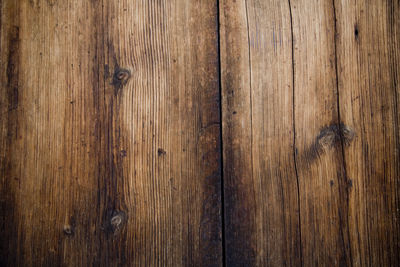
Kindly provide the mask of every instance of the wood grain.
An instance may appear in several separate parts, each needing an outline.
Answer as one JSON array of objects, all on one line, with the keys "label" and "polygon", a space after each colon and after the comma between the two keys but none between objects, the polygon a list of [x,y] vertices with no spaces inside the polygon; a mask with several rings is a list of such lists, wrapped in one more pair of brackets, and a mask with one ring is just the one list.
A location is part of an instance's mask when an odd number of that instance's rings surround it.
[{"label": "wood grain", "polygon": [[396,266],[400,265],[400,99],[400,5],[398,1],[302,0],[218,0],[195,1],[173,0],[86,0],[0,0],[0,155],[0,266]]},{"label": "wood grain", "polygon": [[217,22],[217,1],[192,2],[186,1],[110,1],[2,0],[1,5],[1,67],[1,127],[1,265],[14,266],[118,266],[126,265],[159,266],[218,266],[222,264],[220,193],[220,137]]},{"label": "wood grain", "polygon": [[337,40],[340,107],[341,118],[344,124],[351,126],[356,135],[351,146],[346,146],[344,150],[347,174],[351,182],[349,192],[349,209],[348,213],[351,244],[351,250],[354,266],[400,266],[400,260],[400,186],[399,181],[400,177],[399,98],[400,56],[400,5],[398,1],[362,1],[355,3],[351,1],[338,1],[336,5],[337,9]]},{"label": "wood grain", "polygon": [[300,244],[296,171],[293,159],[293,105],[292,66],[290,14],[288,3],[280,1],[221,1],[220,9],[221,25],[221,64],[223,104],[223,144],[226,228],[226,258],[227,266],[237,266],[300,265]]},{"label": "wood grain", "polygon": [[397,266],[399,258],[399,156],[398,65],[399,37],[399,5],[393,1],[360,1],[356,3],[349,1],[262,1],[250,0],[236,1],[222,0],[220,6],[221,69],[223,120],[223,138],[226,256],[227,266],[300,266]]}]

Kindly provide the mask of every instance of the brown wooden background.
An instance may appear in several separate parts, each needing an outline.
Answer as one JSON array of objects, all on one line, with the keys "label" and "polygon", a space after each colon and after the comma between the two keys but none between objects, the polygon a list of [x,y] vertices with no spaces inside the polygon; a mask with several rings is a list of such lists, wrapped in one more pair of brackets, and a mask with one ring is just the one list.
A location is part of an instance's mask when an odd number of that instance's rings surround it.
[{"label": "brown wooden background", "polygon": [[395,0],[88,0],[0,0],[0,176],[0,266],[391,266],[400,266],[400,2]]}]

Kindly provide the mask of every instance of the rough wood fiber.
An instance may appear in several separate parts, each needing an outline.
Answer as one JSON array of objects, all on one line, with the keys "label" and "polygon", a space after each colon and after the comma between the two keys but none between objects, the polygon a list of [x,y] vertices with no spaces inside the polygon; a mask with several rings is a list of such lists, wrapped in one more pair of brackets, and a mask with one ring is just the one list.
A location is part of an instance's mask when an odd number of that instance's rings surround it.
[{"label": "rough wood fiber", "polygon": [[278,266],[286,265],[321,266],[398,266],[400,253],[399,234],[399,113],[398,109],[399,75],[399,4],[395,1],[327,1],[292,0],[288,1],[264,1],[248,0],[238,1],[220,0],[221,75],[222,91],[226,257],[227,266]]},{"label": "rough wood fiber", "polygon": [[1,266],[113,266],[130,265],[153,266],[220,266],[222,262],[220,201],[220,149],[217,35],[217,1],[122,1],[100,0],[87,1],[1,0],[0,4],[1,14],[1,91],[1,149]]},{"label": "rough wood fiber", "polygon": [[[222,266],[224,255],[226,266],[400,266],[400,132],[399,95],[400,7],[398,1],[302,0],[225,0],[215,1],[154,0],[117,1],[0,0],[0,266]],[[220,61],[223,125],[225,255],[222,251],[221,179],[218,56]],[[220,22],[220,56],[218,53],[218,5]]]},{"label": "rough wood fiber", "polygon": [[337,27],[337,45],[340,112],[343,123],[352,127],[356,135],[352,144],[345,147],[344,153],[348,178],[351,182],[348,195],[349,207],[348,215],[353,266],[400,266],[400,148],[399,112],[400,72],[400,1],[337,1],[336,5]]},{"label": "rough wood fiber", "polygon": [[298,172],[300,208],[301,242],[303,261],[304,266],[333,265],[350,265],[349,236],[347,217],[347,179],[343,162],[342,148],[343,144],[343,136],[341,132],[345,126],[340,124],[338,110],[336,75],[335,26],[335,13],[333,1],[291,1],[293,20],[294,52],[294,112],[296,157],[295,158]]},{"label": "rough wood fiber", "polygon": [[300,261],[300,239],[299,230],[297,184],[293,153],[293,105],[292,66],[290,12],[288,3],[280,1],[224,1],[220,3],[221,33],[221,72],[222,76],[223,112],[224,171],[226,228],[226,261],[228,266],[298,265]]}]

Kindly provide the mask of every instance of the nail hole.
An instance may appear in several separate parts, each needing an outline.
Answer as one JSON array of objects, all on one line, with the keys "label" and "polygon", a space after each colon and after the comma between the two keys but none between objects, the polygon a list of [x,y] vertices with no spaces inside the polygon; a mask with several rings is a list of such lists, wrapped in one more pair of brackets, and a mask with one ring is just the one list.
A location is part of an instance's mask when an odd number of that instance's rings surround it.
[{"label": "nail hole", "polygon": [[358,39],[359,35],[359,31],[357,23],[354,27],[354,34],[356,39]]}]

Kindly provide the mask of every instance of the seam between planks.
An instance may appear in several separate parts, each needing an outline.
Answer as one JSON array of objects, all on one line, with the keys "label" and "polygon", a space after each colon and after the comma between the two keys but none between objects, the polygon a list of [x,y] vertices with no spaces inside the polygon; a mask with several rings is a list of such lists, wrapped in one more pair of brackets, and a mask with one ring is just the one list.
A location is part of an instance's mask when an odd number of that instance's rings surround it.
[{"label": "seam between planks", "polygon": [[[254,181],[254,169],[253,164],[254,166],[253,155],[253,122],[252,95],[252,78],[251,57],[251,47],[250,38],[249,23],[248,6],[248,2],[249,1],[245,0],[246,23],[247,29],[248,49],[248,57],[249,77],[250,97],[250,136],[251,162],[251,176],[253,183]],[[256,203],[255,194],[253,193],[253,195],[254,203]],[[254,188],[253,186],[253,191],[254,193],[255,192]],[[254,186],[254,182],[253,185]]]},{"label": "seam between planks", "polygon": [[295,71],[294,48],[294,42],[293,21],[292,8],[291,4],[291,0],[288,0],[290,20],[291,40],[291,47],[292,69],[292,97],[293,107],[292,112],[293,112],[292,116],[293,122],[293,155],[294,165],[296,177],[298,207],[298,223],[299,227],[300,257],[300,261],[302,267],[303,265],[302,241],[301,226],[301,217],[300,194],[300,190],[298,170],[297,166],[296,153],[296,135],[295,112]]},{"label": "seam between planks", "polygon": [[223,146],[223,127],[222,122],[223,124],[222,97],[222,72],[221,61],[222,63],[221,54],[221,43],[220,38],[221,32],[220,34],[221,29],[220,16],[220,0],[217,0],[216,3],[217,13],[216,11],[217,17],[216,21],[217,25],[217,39],[218,73],[219,106],[219,124],[220,154],[219,158],[220,162],[219,166],[220,168],[220,175],[221,183],[220,187],[221,193],[221,231],[222,239],[221,243],[222,249],[222,266],[226,267],[226,239],[225,216],[225,196],[224,192],[225,188],[224,177],[224,169]]}]

